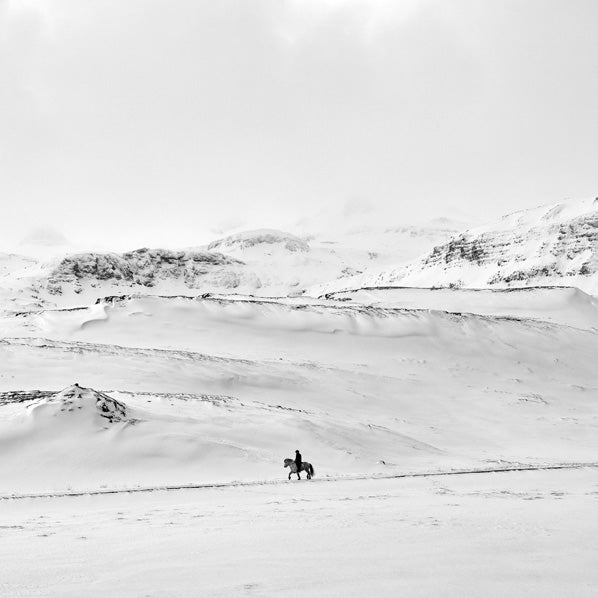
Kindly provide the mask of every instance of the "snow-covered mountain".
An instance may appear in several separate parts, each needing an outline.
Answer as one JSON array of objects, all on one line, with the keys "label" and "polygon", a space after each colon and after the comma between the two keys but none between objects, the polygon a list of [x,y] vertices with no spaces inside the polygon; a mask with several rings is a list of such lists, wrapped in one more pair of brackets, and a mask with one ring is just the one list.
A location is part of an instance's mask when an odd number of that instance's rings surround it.
[{"label": "snow-covered mountain", "polygon": [[93,302],[99,297],[133,292],[161,294],[182,294],[195,295],[211,291],[233,291],[241,288],[248,293],[259,287],[260,281],[241,261],[217,252],[199,251],[175,251],[163,249],[140,249],[124,253],[79,253],[43,262],[20,256],[11,256],[3,261],[4,267],[0,272],[0,312],[12,312],[29,311],[45,307],[67,307]]},{"label": "snow-covered mountain", "polygon": [[14,255],[0,255],[0,296],[3,313],[15,313],[49,307],[69,307],[93,303],[100,297],[137,294],[198,296],[208,293],[233,293],[266,297],[307,296],[315,297],[352,289],[392,286],[417,287],[495,288],[522,286],[575,286],[591,294],[598,292],[598,201],[586,201],[530,210],[508,215],[495,223],[456,234],[452,222],[440,219],[420,228],[414,226],[375,228],[369,225],[333,233],[301,236],[270,229],[247,231],[219,239],[207,245],[178,251],[166,249],[140,249],[124,253],[77,253],[43,263],[33,259]]},{"label": "snow-covered mountain", "polygon": [[208,251],[219,251],[228,253],[235,252],[241,253],[250,248],[265,247],[271,251],[282,249],[291,253],[300,252],[306,253],[310,251],[309,244],[303,239],[291,234],[271,229],[264,229],[260,230],[248,231],[231,235],[212,242],[208,246]]},{"label": "snow-covered mountain", "polygon": [[251,272],[258,284],[253,288],[237,289],[241,292],[249,292],[257,295],[283,296],[303,293],[307,287],[323,280],[334,279],[353,272],[352,268],[358,267],[362,263],[357,256],[337,253],[328,247],[320,247],[311,239],[272,229],[259,229],[234,234],[214,241],[204,248],[209,251],[217,251],[243,262],[247,272]]},{"label": "snow-covered mountain", "polygon": [[319,294],[320,288],[335,280],[342,286],[344,281],[362,276],[368,276],[370,272],[387,268],[394,264],[407,262],[447,240],[457,231],[456,224],[443,218],[421,226],[354,226],[348,229],[311,234],[306,233],[301,236],[270,229],[247,231],[231,235],[213,242],[203,249],[217,251],[241,260],[261,283],[255,294],[277,296],[304,294],[309,295]]},{"label": "snow-covered mountain", "polygon": [[99,297],[124,294],[201,295],[209,292],[252,294],[262,296],[280,296],[310,294],[314,288],[328,282],[364,274],[372,268],[385,268],[400,261],[410,259],[450,237],[451,231],[443,224],[433,224],[428,228],[407,227],[389,228],[383,231],[355,230],[345,235],[299,236],[271,229],[247,231],[219,239],[205,246],[178,250],[144,248],[124,253],[83,252],[52,259],[45,262],[18,255],[0,255],[0,295],[2,312],[17,312],[34,310],[43,307],[66,307],[92,303]]},{"label": "snow-covered mountain", "polygon": [[554,285],[576,286],[590,293],[598,292],[598,199],[540,207],[507,215],[497,222],[466,231],[437,246],[424,256],[406,267],[400,266],[369,277],[359,286],[378,286],[389,285],[431,287],[440,286],[473,287],[545,286]]}]

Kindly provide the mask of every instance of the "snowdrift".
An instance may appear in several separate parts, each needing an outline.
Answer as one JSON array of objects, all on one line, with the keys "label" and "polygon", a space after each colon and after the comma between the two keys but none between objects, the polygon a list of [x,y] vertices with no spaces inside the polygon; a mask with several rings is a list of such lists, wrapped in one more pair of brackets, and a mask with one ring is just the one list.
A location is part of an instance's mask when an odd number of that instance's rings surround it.
[{"label": "snowdrift", "polygon": [[425,289],[413,287],[372,287],[326,294],[326,299],[341,302],[346,305],[366,305],[387,308],[439,310],[497,316],[536,319],[598,331],[598,299],[576,288],[560,287],[537,287],[498,289],[453,289],[447,288]]}]

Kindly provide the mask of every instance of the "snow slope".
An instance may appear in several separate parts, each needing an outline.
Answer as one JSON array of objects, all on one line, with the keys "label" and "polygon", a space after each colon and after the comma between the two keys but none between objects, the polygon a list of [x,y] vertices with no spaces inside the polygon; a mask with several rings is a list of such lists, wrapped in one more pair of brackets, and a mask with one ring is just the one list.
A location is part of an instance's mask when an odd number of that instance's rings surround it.
[{"label": "snow slope", "polygon": [[[282,459],[299,447],[321,475],[479,465],[506,461],[543,462],[592,460],[598,449],[595,361],[598,337],[588,324],[584,329],[528,318],[354,305],[330,304],[214,298],[132,297],[104,302],[85,309],[50,311],[4,319],[4,339],[0,341],[0,390],[56,390],[70,386],[76,380],[121,402],[135,422],[86,435],[68,432],[70,419],[47,419],[42,429],[27,424],[27,402],[10,402],[0,407],[0,491],[89,487],[243,479],[273,479],[283,476]],[[23,469],[15,471],[14,460],[18,459]]]},{"label": "snow slope", "polygon": [[440,310],[488,315],[536,319],[598,331],[598,299],[576,288],[560,287],[534,287],[499,289],[465,289],[445,288],[425,289],[413,287],[374,287],[326,294],[329,300],[341,302],[346,305],[358,304],[389,308]]},{"label": "snow slope", "polygon": [[267,229],[241,232],[213,242],[204,249],[220,252],[243,261],[260,281],[260,288],[249,292],[262,295],[285,296],[289,294],[317,295],[319,287],[334,281],[342,285],[344,280],[353,280],[374,270],[386,268],[398,262],[406,262],[431,249],[435,244],[447,240],[455,231],[448,222],[437,222],[421,227],[411,226],[375,228],[367,226],[356,227],[331,233],[305,234],[301,237],[280,231]]},{"label": "snow slope", "polygon": [[32,283],[43,275],[44,270],[36,259],[16,254],[0,254],[0,314],[8,312],[9,313],[38,309],[44,306],[44,302]]}]

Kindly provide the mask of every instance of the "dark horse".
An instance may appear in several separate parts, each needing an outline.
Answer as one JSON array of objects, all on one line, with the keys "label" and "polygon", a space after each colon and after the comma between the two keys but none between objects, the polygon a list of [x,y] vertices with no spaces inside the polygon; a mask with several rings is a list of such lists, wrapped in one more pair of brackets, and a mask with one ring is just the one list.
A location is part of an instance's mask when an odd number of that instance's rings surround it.
[{"label": "dark horse", "polygon": [[299,480],[300,476],[299,471],[304,471],[307,473],[307,479],[311,479],[314,474],[314,468],[310,463],[306,462],[302,462],[300,470],[297,470],[297,466],[294,460],[288,458],[284,460],[284,468],[289,467],[290,471],[288,477],[289,481],[291,478],[291,474],[297,474]]}]

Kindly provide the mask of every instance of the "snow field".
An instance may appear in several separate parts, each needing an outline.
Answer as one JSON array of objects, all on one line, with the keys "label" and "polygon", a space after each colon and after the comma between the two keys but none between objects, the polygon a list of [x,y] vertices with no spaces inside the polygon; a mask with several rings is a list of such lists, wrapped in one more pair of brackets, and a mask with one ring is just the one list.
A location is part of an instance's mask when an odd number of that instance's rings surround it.
[{"label": "snow field", "polygon": [[195,596],[374,596],[500,598],[510,595],[532,598],[595,597],[598,577],[594,564],[598,541],[598,523],[587,515],[595,510],[598,497],[598,473],[595,468],[568,471],[524,472],[420,479],[339,481],[328,483],[290,482],[285,484],[76,498],[7,500],[1,502],[0,554],[4,566],[0,589],[5,596],[105,596]]},{"label": "snow field", "polygon": [[123,403],[129,416],[124,421],[108,422],[83,409],[84,422],[73,411],[59,409],[43,420],[34,419],[28,402],[5,405],[0,410],[0,491],[7,493],[194,483],[237,480],[275,479],[283,476],[282,461],[298,447],[321,475],[388,473],[436,468],[481,466],[498,462],[545,463],[594,461],[598,451],[595,358],[598,348],[598,335],[590,330],[522,318],[338,304],[326,305],[234,300],[137,297],[73,311],[45,312],[9,320],[13,337],[0,340],[0,392],[26,389],[59,390],[77,382]]}]

